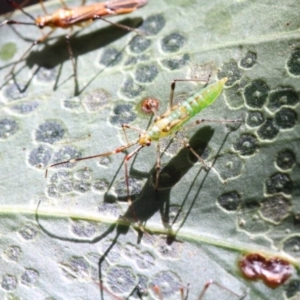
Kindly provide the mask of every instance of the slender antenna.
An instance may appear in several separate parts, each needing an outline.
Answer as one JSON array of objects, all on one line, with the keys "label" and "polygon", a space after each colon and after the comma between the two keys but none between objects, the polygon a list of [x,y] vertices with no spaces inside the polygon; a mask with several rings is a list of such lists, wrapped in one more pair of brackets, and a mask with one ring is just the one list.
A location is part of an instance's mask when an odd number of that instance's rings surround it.
[{"label": "slender antenna", "polygon": [[[24,13],[26,15],[34,21],[35,21],[35,18],[24,10],[23,8],[14,1],[12,0],[6,0],[13,8],[21,10],[23,14]],[[22,24],[24,23],[19,23]]]},{"label": "slender antenna", "polygon": [[5,25],[12,25],[16,24],[25,25],[32,25],[36,26],[36,24],[35,23],[27,22],[22,22],[11,20],[7,20],[3,21],[0,25],[0,28]]},{"label": "slender antenna", "polygon": [[48,172],[49,169],[56,166],[65,164],[69,163],[73,163],[79,161],[91,159],[108,156],[119,153],[123,151],[128,148],[132,147],[132,146],[137,144],[139,142],[135,142],[125,146],[121,146],[116,149],[113,151],[103,153],[85,157],[80,158],[76,158],[65,161],[60,162],[50,165],[45,171],[45,178],[47,178]]}]

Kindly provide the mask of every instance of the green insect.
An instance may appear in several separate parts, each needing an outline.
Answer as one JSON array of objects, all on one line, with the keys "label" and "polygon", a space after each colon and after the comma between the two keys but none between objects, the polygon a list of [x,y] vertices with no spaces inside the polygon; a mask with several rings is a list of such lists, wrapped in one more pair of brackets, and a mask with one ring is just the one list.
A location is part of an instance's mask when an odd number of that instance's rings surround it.
[{"label": "green insect", "polygon": [[[209,85],[199,91],[182,103],[177,105],[173,105],[173,99],[176,82],[181,81],[202,81],[195,79],[177,79],[172,81],[170,96],[170,107],[165,113],[158,115],[156,111],[157,103],[151,107],[153,100],[149,101],[150,110],[154,113],[156,118],[147,130],[142,130],[134,126],[127,124],[123,124],[122,127],[126,141],[126,145],[122,145],[114,150],[108,152],[80,158],[76,158],[66,161],[56,163],[49,166],[46,170],[45,176],[47,177],[49,168],[69,163],[95,158],[104,157],[119,153],[137,144],[137,147],[124,158],[125,175],[125,179],[129,204],[131,204],[129,185],[128,162],[134,156],[143,148],[151,145],[153,141],[157,143],[156,176],[155,189],[158,189],[159,175],[159,171],[161,167],[160,156],[160,147],[159,140],[174,135],[179,131],[183,129],[186,123],[215,101],[221,93],[228,78],[226,77],[214,83]],[[215,120],[202,119],[194,121],[196,125],[205,122],[232,123],[240,123],[242,120]],[[139,132],[139,136],[137,140],[133,142],[129,142],[126,133],[126,129],[131,129]],[[190,149],[190,150],[197,158],[201,162],[208,168],[208,167],[204,161],[188,143],[184,141],[184,146]]]}]

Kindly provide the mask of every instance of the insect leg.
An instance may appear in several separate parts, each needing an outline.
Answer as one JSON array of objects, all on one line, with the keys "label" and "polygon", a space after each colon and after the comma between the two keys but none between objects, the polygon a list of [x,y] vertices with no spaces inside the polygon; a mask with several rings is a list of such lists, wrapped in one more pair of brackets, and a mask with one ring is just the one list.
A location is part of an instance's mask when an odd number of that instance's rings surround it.
[{"label": "insect leg", "polygon": [[[185,287],[181,287],[180,290],[180,299],[178,300],[188,300],[189,290],[189,284]],[[154,293],[155,293],[159,300],[164,300],[163,295],[163,294],[160,287],[158,285],[154,285],[153,287],[152,285],[152,289]],[[185,288],[187,290],[186,295],[184,292]]]},{"label": "insect leg", "polygon": [[186,290],[186,294],[184,294],[184,287],[181,287],[180,290],[181,296],[181,300],[188,300],[189,290],[189,284],[187,284]]},{"label": "insect leg", "polygon": [[183,130],[186,130],[193,127],[203,123],[230,123],[234,124],[243,123],[243,119],[234,119],[236,120],[230,119],[225,120],[209,119],[199,119],[190,124],[186,125]]},{"label": "insect leg", "polygon": [[[68,7],[65,2],[64,0],[60,0],[61,4],[64,9],[68,9]],[[83,6],[83,3],[82,4]]]},{"label": "insect leg", "polygon": [[130,198],[129,183],[129,177],[128,166],[128,162],[132,157],[138,153],[140,149],[144,147],[145,146],[140,146],[137,148],[125,157],[124,161],[125,173],[125,179],[127,191],[128,200],[128,204],[131,205],[132,203],[131,196]]},{"label": "insect leg", "polygon": [[197,153],[190,145],[186,140],[183,141],[184,147],[185,147],[190,150],[199,161],[204,165],[207,170],[211,169],[210,168],[205,162],[201,156],[197,154]]},{"label": "insect leg", "polygon": [[65,37],[65,39],[67,46],[68,51],[70,60],[71,60],[73,69],[74,82],[75,88],[75,95],[79,94],[79,88],[77,74],[77,68],[76,63],[72,49],[70,41],[70,36],[68,33]]},{"label": "insect leg", "polygon": [[[11,0],[6,0],[10,6],[16,9],[18,9],[22,11],[22,13],[23,13],[35,22],[35,18],[28,13],[22,8],[24,6],[22,5],[18,5],[15,1]],[[18,22],[14,22],[16,23],[11,23],[14,24],[18,24]],[[25,23],[20,23],[23,24],[27,24]],[[35,25],[35,23],[32,24]],[[10,21],[12,21],[11,19]]]},{"label": "insect leg", "polygon": [[171,83],[170,92],[169,105],[170,109],[173,105],[173,101],[176,85],[177,82],[205,82],[205,87],[208,83],[211,75],[209,75],[207,79],[208,80],[196,79],[174,79]]},{"label": "insect leg", "polygon": [[142,31],[135,28],[118,23],[113,22],[101,16],[96,15],[91,19],[95,20],[100,19],[110,24],[111,25],[115,26],[119,28],[121,28],[128,31],[133,31],[140,35],[145,35],[145,32]]},{"label": "insect leg", "polygon": [[137,127],[127,124],[122,124],[122,128],[126,129],[124,128],[126,128],[135,130],[141,133],[145,131]]},{"label": "insect leg", "polygon": [[39,0],[39,4],[40,4],[45,15],[47,15],[48,14],[46,8],[44,4],[44,0]]},{"label": "insect leg", "polygon": [[143,148],[144,146],[141,145],[125,157],[124,162],[125,175],[125,179],[127,194],[127,198],[128,206],[133,217],[135,221],[135,222],[139,223],[139,227],[142,232],[144,233],[145,231],[143,226],[140,222],[132,205],[132,200],[130,195],[129,184],[129,178],[128,165],[128,161],[139,152],[139,150]]},{"label": "insect leg", "polygon": [[22,1],[20,4],[17,4],[21,7],[25,7],[29,5],[33,5],[30,3],[30,0],[26,0]]},{"label": "insect leg", "polygon": [[[65,0],[60,0],[61,4],[64,9],[68,9],[68,7],[66,3],[65,4]],[[84,6],[86,1],[87,0],[81,0],[81,6]],[[40,0],[38,1],[42,1],[44,0]]]},{"label": "insect leg", "polygon": [[157,192],[158,188],[159,179],[159,175],[161,168],[161,163],[160,150],[160,146],[159,141],[157,141],[157,145],[156,162],[156,174],[155,189]]},{"label": "insect leg", "polygon": [[[225,120],[221,120],[205,119],[199,119],[201,120],[196,120],[194,124],[195,125],[197,125],[205,122],[214,123],[241,123],[244,121],[241,119],[237,119],[233,120],[231,119]],[[189,127],[188,125],[187,127]]]},{"label": "insect leg", "polygon": [[198,298],[198,300],[202,300],[205,293],[208,288],[213,284],[222,289],[230,293],[236,297],[240,300],[242,300],[247,295],[246,291],[243,295],[239,295],[234,292],[226,287],[217,282],[213,280],[209,280],[204,286]]},{"label": "insect leg", "polygon": [[[244,121],[240,119],[232,120],[221,120],[203,119],[199,119],[201,120],[197,120],[193,123],[188,125],[183,129],[185,130],[205,122],[214,123],[235,123],[233,124],[241,123]],[[201,163],[208,169],[210,168],[205,162],[202,157],[197,154],[196,152],[190,145],[186,140],[183,141],[184,147],[188,148]]]},{"label": "insect leg", "polygon": [[55,29],[52,29],[51,31],[44,35],[39,39],[33,42],[31,45],[23,54],[14,64],[10,71],[9,72],[6,76],[7,78],[9,75],[13,75],[15,69],[18,63],[19,63],[26,58],[26,57],[33,47],[37,45],[45,40],[53,33]]},{"label": "insect leg", "polygon": [[140,128],[127,124],[122,124],[122,128],[126,141],[127,145],[129,145],[129,141],[126,133],[126,129],[132,129],[137,131],[141,133],[142,133],[145,131],[140,129]]}]

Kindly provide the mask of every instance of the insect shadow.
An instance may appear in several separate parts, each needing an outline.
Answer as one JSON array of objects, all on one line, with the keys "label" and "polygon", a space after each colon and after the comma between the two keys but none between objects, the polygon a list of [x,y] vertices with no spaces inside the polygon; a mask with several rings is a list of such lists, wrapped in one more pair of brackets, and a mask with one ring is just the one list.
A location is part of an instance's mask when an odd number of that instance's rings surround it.
[{"label": "insect shadow", "polygon": [[[62,67],[64,63],[70,61],[70,54],[66,46],[65,35],[50,38],[43,43],[42,49],[32,49],[26,58],[24,58],[25,62],[19,69],[14,72],[13,77],[14,82],[20,92],[25,92],[36,74],[43,68],[55,71],[54,68],[59,67],[53,88],[54,91],[58,89],[63,83],[59,83]],[[70,36],[70,43],[72,46],[72,51],[74,62],[77,66],[77,60],[79,56],[83,55],[96,50],[105,48],[108,45],[128,34],[131,32],[112,25],[87,33],[82,35],[82,31],[77,31]],[[21,86],[17,81],[17,75],[26,67],[31,69],[35,66],[37,66],[32,75],[25,84]],[[127,18],[117,23],[120,25],[135,28],[139,27],[142,23],[143,19],[138,17],[136,18]],[[105,68],[110,66],[118,57],[116,56],[114,60],[112,60],[107,64],[98,72],[93,77],[84,87],[80,89],[79,85],[75,83],[74,90],[74,96],[78,96]],[[19,34],[16,28],[11,27],[11,29],[24,40],[29,42],[33,42],[33,40],[24,37]],[[0,70],[16,64],[14,62],[0,68]],[[0,87],[3,88],[8,83],[8,79]],[[65,81],[69,80],[74,76],[71,74]],[[57,39],[54,43],[50,43],[53,39]]]},{"label": "insect shadow", "polygon": [[[120,234],[126,234],[131,224],[131,221],[127,224],[122,221],[125,220],[130,220],[135,221],[137,217],[139,221],[144,223],[156,213],[163,210],[164,205],[169,202],[171,190],[173,186],[177,184],[180,180],[198,160],[189,149],[183,148],[161,169],[160,173],[158,186],[156,189],[156,169],[155,165],[148,174],[148,178],[144,186],[141,191],[137,196],[131,195],[132,199],[135,199],[125,213],[119,219],[121,222],[117,224],[115,237],[110,244],[99,260],[98,264],[99,276],[99,282],[103,283],[103,264],[106,258],[115,245]],[[213,136],[214,131],[210,126],[206,126],[199,129],[192,137],[189,142],[191,146],[199,155],[205,157],[204,154],[210,140]],[[103,289],[100,288],[100,299],[104,299],[104,294]],[[134,161],[131,165],[130,170],[133,170]],[[134,294],[135,287],[130,294]],[[138,242],[140,241],[141,236],[140,234]],[[116,171],[119,173],[120,169]],[[202,170],[203,166],[200,167]]]},{"label": "insect shadow", "polygon": [[[93,244],[99,242],[115,232],[115,235],[103,255],[99,258],[98,265],[98,271],[100,299],[105,299],[105,289],[103,283],[104,270],[105,268],[103,264],[106,258],[112,250],[121,235],[126,234],[132,224],[126,220],[130,219],[134,221],[137,217],[141,222],[147,222],[156,212],[161,211],[163,222],[166,223],[168,213],[166,207],[170,207],[170,198],[171,190],[194,165],[198,160],[194,154],[187,148],[183,147],[160,171],[160,178],[157,189],[155,188],[156,170],[155,166],[149,171],[147,180],[141,191],[136,197],[132,204],[118,221],[107,228],[106,231],[91,239],[80,239],[64,237],[50,232],[40,221],[38,212],[39,202],[36,212],[36,220],[42,231],[52,238],[58,239],[66,242],[85,243]],[[199,129],[192,137],[189,141],[190,146],[194,149],[196,153],[205,159],[208,153],[207,147],[214,134],[214,129],[209,126],[204,126]],[[222,148],[230,132],[225,136],[217,155]],[[203,165],[199,165],[200,169],[195,179],[196,181],[200,171],[204,169]],[[200,190],[203,182],[209,174],[208,170],[205,177],[200,185]],[[115,172],[119,173],[121,168]],[[134,162],[130,168],[133,168]],[[190,190],[193,184],[191,183]],[[190,212],[193,207],[190,207]]]},{"label": "insect shadow", "polygon": [[[199,162],[196,156],[187,148],[183,147],[160,171],[159,181],[157,190],[155,181],[156,177],[156,169],[155,165],[148,174],[148,178],[144,186],[141,191],[137,196],[131,195],[134,200],[131,205],[119,220],[130,220],[135,221],[137,217],[141,222],[146,222],[155,214],[160,211],[163,223],[167,229],[166,236],[166,243],[169,244],[176,240],[176,234],[183,225],[185,221],[192,209],[194,202],[197,201],[199,193],[205,181],[208,177],[211,169],[205,171],[206,173],[199,186],[198,190],[189,205],[190,206],[179,227],[174,233],[169,223],[169,212],[171,193],[172,188],[176,185],[189,170],[194,167],[195,163]],[[209,154],[208,147],[210,141],[213,137],[214,133],[214,129],[210,126],[201,127],[190,139],[189,143],[193,150],[205,160]],[[126,234],[130,224],[125,224],[121,221],[116,228],[117,234],[100,259],[98,264],[99,270],[99,283],[103,282],[103,275],[104,271],[102,265],[112,249],[116,245],[119,234]],[[187,190],[187,196],[183,201],[180,210],[182,210],[189,193],[198,177],[200,172],[206,168],[200,163],[198,173],[196,174],[195,179]],[[230,133],[238,128],[236,127],[230,127],[227,134],[226,133],[213,161],[215,161],[227,139]],[[130,295],[137,291],[138,285],[131,291]],[[100,289],[101,299],[104,299],[103,289]],[[134,161],[130,167],[134,169]],[[244,295],[238,299],[243,299]],[[148,230],[147,233],[152,234]],[[235,296],[239,296],[234,293]],[[228,291],[232,293],[229,289]]]},{"label": "insect shadow", "polygon": [[[163,225],[167,230],[167,242],[172,243],[176,238],[176,234],[184,224],[197,200],[202,187],[220,153],[222,148],[231,132],[237,130],[240,124],[231,124],[228,128],[228,132],[224,136],[223,140],[217,152],[214,157],[209,171],[200,163],[199,171],[188,189],[187,187],[187,193],[182,201],[175,217],[170,218],[171,190],[194,165],[195,163],[199,162],[196,156],[188,148],[184,147],[161,169],[159,176],[158,189],[155,188],[156,169],[154,166],[151,171],[147,181],[142,190],[125,213],[124,218],[134,221],[137,217],[142,222],[146,222],[158,211],[160,212]],[[189,144],[199,156],[205,159],[209,156],[208,144],[214,134],[214,129],[208,125],[200,128],[189,140]],[[199,174],[204,169],[206,173],[201,183],[196,183],[199,187],[192,200],[189,196],[189,194],[197,180]],[[175,232],[172,230],[172,226],[177,220],[187,201],[189,202],[189,207]],[[133,163],[131,168],[135,165]]]},{"label": "insect shadow", "polygon": [[[183,147],[159,172],[159,178],[157,190],[155,186],[156,174],[156,170],[155,165],[150,172],[147,181],[142,190],[132,203],[132,207],[127,210],[124,215],[124,218],[131,220],[138,218],[138,221],[145,222],[149,219],[158,211],[163,212],[165,205],[169,206],[171,190],[194,165],[198,160],[194,154],[187,148]],[[213,137],[214,131],[211,127],[205,126],[198,130],[189,141],[190,146],[195,150],[198,155],[205,159],[208,152],[207,147],[211,138]],[[167,217],[163,217],[163,221],[164,223]],[[201,165],[201,169],[206,168]]]},{"label": "insect shadow", "polygon": [[[164,205],[170,198],[170,194],[172,187],[180,181],[180,180],[198,160],[190,150],[186,148],[182,148],[162,169],[160,173],[158,189],[155,188],[156,170],[155,165],[153,168],[148,174],[148,178],[144,186],[138,195],[131,195],[132,199],[135,199],[127,210],[119,219],[109,231],[109,232],[113,231],[115,226],[117,226],[117,234],[121,233],[125,233],[132,224],[130,220],[135,222],[137,217],[140,222],[145,222],[149,219],[156,213],[162,210]],[[214,130],[208,126],[200,128],[190,140],[190,144],[197,153],[205,158],[205,154],[209,141],[213,136]],[[67,241],[74,241],[74,239],[61,236],[52,233],[41,224],[39,214],[40,201],[36,209],[36,221],[43,231],[53,238],[56,238]],[[92,239],[81,239],[77,242],[83,242],[94,243],[102,239],[100,236]],[[111,180],[110,187],[104,196],[104,202],[111,202],[109,193],[113,183],[114,179]],[[123,161],[116,173],[115,178],[122,168]]]}]

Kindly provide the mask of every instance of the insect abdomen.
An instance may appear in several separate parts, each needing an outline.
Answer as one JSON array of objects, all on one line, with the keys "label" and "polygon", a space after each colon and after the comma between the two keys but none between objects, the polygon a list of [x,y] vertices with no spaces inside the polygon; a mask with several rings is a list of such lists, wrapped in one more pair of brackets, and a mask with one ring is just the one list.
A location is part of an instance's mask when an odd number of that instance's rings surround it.
[{"label": "insect abdomen", "polygon": [[158,140],[165,137],[173,134],[179,130],[182,126],[201,111],[213,103],[218,97],[221,93],[225,84],[228,78],[226,77],[215,83],[208,86],[195,94],[179,105],[173,107],[169,110],[156,119],[152,125],[148,128],[147,133],[149,137],[153,140]]},{"label": "insect abdomen", "polygon": [[185,102],[183,104],[189,112],[191,117],[195,116],[197,114],[204,109],[210,105],[218,98],[222,91],[226,82],[227,82],[228,78],[226,77],[217,82],[208,86],[202,90],[196,93]]}]

